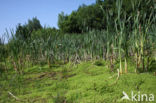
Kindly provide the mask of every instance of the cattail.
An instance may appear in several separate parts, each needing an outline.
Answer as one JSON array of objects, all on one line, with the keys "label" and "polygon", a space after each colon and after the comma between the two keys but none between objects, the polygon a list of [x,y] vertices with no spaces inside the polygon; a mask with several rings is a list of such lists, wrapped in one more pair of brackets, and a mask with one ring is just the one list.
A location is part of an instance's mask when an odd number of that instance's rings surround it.
[{"label": "cattail", "polygon": [[125,73],[128,73],[127,66],[127,61],[125,57]]}]

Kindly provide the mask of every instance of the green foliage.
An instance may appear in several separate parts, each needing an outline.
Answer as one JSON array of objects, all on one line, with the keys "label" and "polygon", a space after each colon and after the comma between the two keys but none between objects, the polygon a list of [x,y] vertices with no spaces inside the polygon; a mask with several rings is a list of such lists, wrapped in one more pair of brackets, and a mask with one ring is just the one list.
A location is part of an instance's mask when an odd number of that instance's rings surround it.
[{"label": "green foliage", "polygon": [[[58,25],[61,31],[67,33],[77,33],[88,32],[88,31],[96,29],[96,30],[100,30],[104,29],[105,31],[109,26],[112,30],[114,29],[115,31],[115,28],[113,28],[115,24],[115,22],[114,22],[120,14],[120,19],[122,20],[126,19],[125,20],[126,25],[124,25],[130,29],[128,30],[132,30],[133,28],[134,21],[135,15],[139,13],[140,16],[139,21],[141,24],[145,24],[144,19],[149,19],[151,14],[151,11],[153,11],[154,5],[154,0],[147,0],[143,1],[137,0],[96,0],[96,3],[88,6],[84,5],[80,6],[77,11],[73,11],[70,15],[65,15],[63,12],[59,14],[58,19]],[[117,8],[119,7],[119,6],[118,1],[121,3],[120,11],[119,13]],[[155,13],[152,13],[152,17],[154,17]],[[118,27],[120,26],[119,24]],[[131,25],[131,29],[130,27]]]},{"label": "green foliage", "polygon": [[[76,102],[88,103],[92,103],[94,100],[94,103],[106,102],[111,103],[131,103],[131,101],[120,100],[123,96],[122,92],[125,91],[130,97],[132,91],[136,93],[139,91],[142,93],[151,94],[155,94],[156,92],[155,87],[156,83],[156,79],[153,73],[143,73],[139,75],[138,74],[130,73],[125,75],[121,75],[116,84],[115,82],[117,77],[117,73],[110,73],[108,68],[104,65],[105,66],[96,66],[95,67],[94,62],[83,62],[77,65],[73,66],[71,65],[73,64],[68,64],[58,67],[60,68],[47,68],[45,69],[40,72],[38,72],[39,67],[41,66],[36,66],[32,68],[27,68],[25,71],[25,75],[20,75],[22,76],[15,75],[13,71],[8,73],[10,74],[8,75],[7,76],[7,80],[4,75],[0,75],[1,76],[0,81],[0,92],[1,90],[0,98],[0,102],[3,103],[3,102],[12,103],[12,102],[21,103],[21,101],[17,101],[11,96],[10,96],[7,91],[11,92],[12,93],[21,100],[25,101],[27,103],[35,103],[33,102],[42,103],[65,103],[63,102],[71,103]],[[68,76],[68,78],[60,78],[61,73],[64,72],[65,67],[67,73],[63,73],[65,74],[63,75],[74,74],[76,75]],[[128,66],[132,67],[134,64],[130,65]],[[132,68],[128,68],[132,70],[134,69]],[[48,65],[43,66],[48,67]]]},{"label": "green foliage", "polygon": [[28,20],[28,23],[23,25],[19,24],[18,25],[16,28],[15,38],[16,37],[18,39],[27,40],[25,39],[31,38],[31,33],[34,31],[41,29],[42,27],[39,20],[35,17],[36,18],[31,19],[33,20]]},{"label": "green foliage", "polygon": [[[74,11],[69,15],[66,15],[62,12],[58,17],[58,21],[59,31],[55,28],[42,28],[38,19],[34,17],[32,20],[28,20],[28,23],[23,25],[19,24],[14,35],[12,32],[12,38],[10,39],[8,44],[4,44],[0,38],[0,71],[3,72],[0,78],[0,89],[3,95],[0,94],[0,102],[15,102],[15,100],[8,98],[7,90],[13,91],[14,94],[29,102],[60,102],[78,102],[89,103],[94,101],[95,103],[106,102],[110,103],[115,102],[126,102],[120,100],[122,95],[123,87],[129,94],[129,89],[133,89],[135,91],[141,90],[154,93],[155,79],[152,72],[155,73],[156,47],[156,14],[154,6],[155,4],[153,0],[147,0],[143,1],[137,0],[96,0],[96,4],[88,5],[90,6],[83,5],[78,8],[78,10]],[[120,74],[124,73],[123,70],[125,67],[125,73],[131,72],[126,75],[121,75],[121,76],[117,83],[115,76],[117,76],[116,70],[120,69]],[[150,72],[139,74],[141,75],[134,74],[134,69],[136,73],[143,72]],[[90,60],[95,60],[95,62],[86,62]]]},{"label": "green foliage", "polygon": [[34,30],[31,34],[31,39],[33,40],[38,39],[42,39],[46,41],[50,36],[53,36],[59,33],[59,31],[55,28],[46,28],[45,26],[45,28],[37,30]]},{"label": "green foliage", "polygon": [[79,33],[86,32],[91,30],[98,29],[100,30],[104,28],[105,27],[104,25],[105,21],[103,21],[103,12],[99,6],[100,5],[92,5],[88,6],[82,5],[82,7],[81,5],[77,11],[73,11],[70,15],[64,15],[64,13],[59,14],[58,19],[58,25],[61,31],[65,32],[66,33]]},{"label": "green foliage", "polygon": [[[34,65],[39,64],[48,64],[50,68],[57,61],[62,61],[65,63],[72,61],[76,64],[81,61],[85,61],[97,59],[103,59],[109,62],[107,67],[110,67],[113,72],[114,68],[114,63],[120,58],[120,69],[124,67],[122,65],[123,58],[125,61],[125,66],[127,58],[132,57],[135,62],[136,60],[136,68],[144,68],[144,71],[148,71],[150,67],[151,58],[155,49],[155,27],[155,11],[153,5],[150,6],[149,10],[145,9],[146,13],[139,8],[143,8],[140,3],[144,3],[140,1],[131,2],[119,0],[115,1],[110,0],[98,1],[100,3],[93,4],[88,6],[84,5],[80,6],[77,11],[73,11],[70,15],[66,15],[62,12],[59,16],[58,25],[60,29],[58,30],[54,28],[42,28],[37,18],[33,18],[32,20],[28,20],[28,23],[24,25],[18,25],[16,32],[10,40],[7,46],[2,46],[4,51],[5,49],[10,52],[8,52],[12,62],[14,62],[14,68],[20,67],[24,68],[27,63],[24,62],[30,62]],[[153,2],[149,1],[144,7],[144,8],[148,7]],[[128,4],[133,4],[126,10],[125,8]],[[136,6],[136,10],[133,8]],[[4,55],[2,52],[0,55]],[[82,33],[78,35],[77,33]]]},{"label": "green foliage", "polygon": [[3,38],[0,38],[0,62],[3,62],[5,59],[6,58],[8,57],[8,51],[7,46],[8,45],[4,44],[4,42]]}]

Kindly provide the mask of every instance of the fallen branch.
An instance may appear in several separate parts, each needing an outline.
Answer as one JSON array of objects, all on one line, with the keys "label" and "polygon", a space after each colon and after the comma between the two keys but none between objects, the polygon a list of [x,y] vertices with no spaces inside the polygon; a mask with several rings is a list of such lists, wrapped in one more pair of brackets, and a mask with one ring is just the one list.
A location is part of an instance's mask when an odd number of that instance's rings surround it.
[{"label": "fallen branch", "polygon": [[15,95],[8,91],[8,94],[13,97],[16,101],[18,101],[27,102],[24,100],[22,100],[15,96]]}]

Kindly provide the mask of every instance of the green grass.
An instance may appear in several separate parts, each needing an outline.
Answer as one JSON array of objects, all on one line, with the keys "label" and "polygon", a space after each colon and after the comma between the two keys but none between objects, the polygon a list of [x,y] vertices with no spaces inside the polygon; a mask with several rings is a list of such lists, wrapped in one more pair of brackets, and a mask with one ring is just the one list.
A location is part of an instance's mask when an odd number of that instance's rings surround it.
[{"label": "green grass", "polygon": [[[21,100],[26,103],[66,103],[80,103],[131,103],[131,101],[122,101],[121,99],[123,95],[122,92],[125,91],[129,96],[133,90],[137,94],[139,90],[142,93],[152,94],[156,95],[156,88],[155,90],[156,82],[156,78],[153,73],[144,73],[138,74],[134,73],[133,63],[128,62],[128,70],[131,71],[130,73],[121,75],[118,81],[116,83],[117,72],[110,72],[106,65],[108,63],[97,61],[90,61],[88,62],[82,62],[76,65],[71,63],[66,64],[61,66],[48,68],[48,65],[41,66],[37,65],[33,67],[24,69],[24,75],[19,76],[12,72],[9,72],[7,76],[5,75],[1,75],[0,82],[0,103],[22,103],[22,101],[16,101],[13,97],[8,94],[8,90],[9,91]],[[119,64],[118,63],[114,66],[117,68]]]}]

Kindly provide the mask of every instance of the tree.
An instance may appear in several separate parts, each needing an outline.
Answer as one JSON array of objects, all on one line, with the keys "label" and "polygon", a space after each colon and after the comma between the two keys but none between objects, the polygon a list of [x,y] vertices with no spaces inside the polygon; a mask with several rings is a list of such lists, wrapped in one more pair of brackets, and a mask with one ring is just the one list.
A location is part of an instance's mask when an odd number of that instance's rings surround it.
[{"label": "tree", "polygon": [[28,22],[27,26],[29,31],[32,32],[33,30],[37,30],[42,28],[42,27],[39,20],[35,17],[36,18],[31,19],[33,20],[28,20]]},{"label": "tree", "polygon": [[66,28],[67,23],[66,22],[68,18],[68,16],[63,13],[65,12],[61,12],[58,16],[58,26],[61,31],[66,32],[67,30],[67,26]]},{"label": "tree", "polygon": [[96,0],[96,4],[100,4],[100,5],[105,1],[101,0]]},{"label": "tree", "polygon": [[79,7],[77,11],[73,11],[70,15],[65,15],[63,12],[59,14],[58,19],[58,25],[61,31],[69,33],[79,33],[86,32],[90,30],[97,29],[101,30],[102,29],[105,27],[104,24],[105,23],[103,17],[103,12],[98,5],[91,5],[89,6],[83,5]]},{"label": "tree", "polygon": [[15,37],[18,39],[23,39],[24,40],[30,37],[30,32],[28,30],[27,25],[23,25],[23,27],[21,24],[18,24],[17,28],[16,26],[16,32]]},{"label": "tree", "polygon": [[33,20],[28,20],[28,23],[23,25],[19,24],[18,25],[16,28],[16,32],[15,36],[18,40],[19,39],[25,40],[31,37],[31,33],[34,31],[41,29],[42,27],[39,20],[35,17],[36,18],[31,19]]},{"label": "tree", "polygon": [[[113,29],[115,30],[114,26],[116,21],[117,22],[118,22],[120,18],[121,21],[125,20],[126,21],[126,25],[124,26],[128,27],[130,24],[131,26],[130,30],[131,29],[133,29],[132,25],[134,24],[134,19],[137,13],[140,13],[139,17],[139,21],[142,25],[144,24],[144,20],[145,18],[147,19],[154,16],[155,14],[152,16],[150,14],[153,8],[154,4],[154,0],[143,0],[145,1],[137,0],[96,0],[96,3],[88,6],[84,5],[80,6],[78,9],[78,10],[72,12],[70,15],[66,15],[62,12],[58,17],[58,25],[61,31],[69,33],[77,33],[88,32],[88,31],[96,29],[97,30],[108,29],[108,28],[112,30]],[[120,25],[117,25],[118,29]],[[120,6],[119,4],[120,1]]]}]

